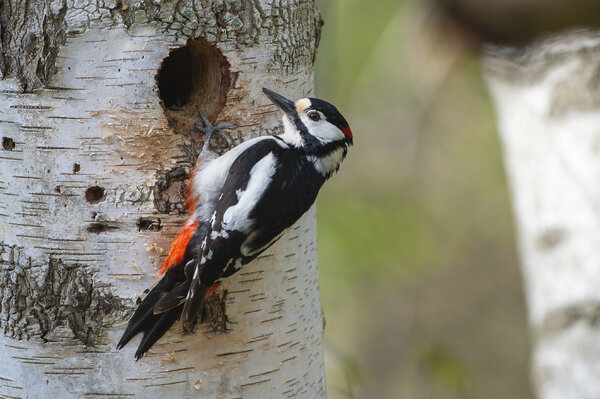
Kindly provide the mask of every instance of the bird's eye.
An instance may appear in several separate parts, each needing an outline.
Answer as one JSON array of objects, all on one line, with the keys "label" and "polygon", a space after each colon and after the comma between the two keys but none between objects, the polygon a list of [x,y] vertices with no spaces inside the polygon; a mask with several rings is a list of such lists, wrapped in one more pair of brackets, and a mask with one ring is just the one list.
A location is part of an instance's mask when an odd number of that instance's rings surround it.
[{"label": "bird's eye", "polygon": [[308,117],[312,120],[315,121],[319,121],[321,117],[320,118],[320,114],[316,111],[311,111],[308,113]]}]

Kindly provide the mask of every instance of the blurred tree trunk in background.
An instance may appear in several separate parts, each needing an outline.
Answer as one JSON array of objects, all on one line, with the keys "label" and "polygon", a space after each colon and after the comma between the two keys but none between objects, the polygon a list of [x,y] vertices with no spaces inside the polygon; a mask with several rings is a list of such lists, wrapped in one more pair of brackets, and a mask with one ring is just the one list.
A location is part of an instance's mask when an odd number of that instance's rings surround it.
[{"label": "blurred tree trunk in background", "polygon": [[505,164],[512,188],[513,206],[517,222],[523,273],[529,310],[529,320],[534,347],[532,363],[534,386],[541,399],[600,398],[600,75],[600,32],[578,31],[548,38],[522,49],[490,48],[484,61],[484,72],[496,109],[498,127],[504,149]]},{"label": "blurred tree trunk in background", "polygon": [[[120,397],[159,398],[250,398],[325,398],[322,337],[323,327],[316,266],[316,232],[314,207],[287,235],[261,257],[224,283],[219,309],[227,311],[192,335],[181,336],[177,323],[137,364],[133,357],[139,337],[119,352],[114,349],[137,296],[154,281],[154,274],[185,218],[182,193],[202,138],[192,132],[199,106],[212,120],[240,126],[229,138],[234,145],[247,138],[279,131],[280,115],[260,91],[263,85],[296,99],[312,94],[314,63],[321,25],[315,1],[295,0],[211,1],[136,1],[8,0],[0,3],[0,138],[0,397],[57,398]],[[228,332],[214,335],[213,330],[223,330],[226,319]]]}]

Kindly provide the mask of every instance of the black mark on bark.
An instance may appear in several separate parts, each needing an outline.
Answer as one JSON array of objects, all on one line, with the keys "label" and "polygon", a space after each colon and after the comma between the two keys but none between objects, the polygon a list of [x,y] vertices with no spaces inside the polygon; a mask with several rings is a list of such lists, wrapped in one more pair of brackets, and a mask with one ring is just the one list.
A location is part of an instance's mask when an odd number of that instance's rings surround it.
[{"label": "black mark on bark", "polygon": [[8,137],[3,137],[2,140],[2,145],[3,149],[7,151],[11,151],[14,150],[15,147],[15,143],[13,139]]},{"label": "black mark on bark", "polygon": [[600,302],[592,300],[587,300],[574,303],[556,309],[548,313],[539,325],[534,328],[534,333],[541,337],[548,336],[565,330],[572,327],[578,323],[585,323],[590,326],[597,327],[600,322]]},{"label": "black mark on bark", "polygon": [[140,218],[137,223],[138,231],[161,231],[162,229],[162,223],[161,219],[152,217],[148,217],[146,218]]},{"label": "black mark on bark", "polygon": [[113,230],[117,230],[120,228],[119,227],[111,223],[106,222],[102,222],[100,223],[93,223],[88,226],[87,229],[88,232],[98,234],[109,231]]},{"label": "black mark on bark", "polygon": [[548,251],[553,249],[560,245],[566,238],[567,234],[563,229],[559,228],[549,228],[540,234],[537,238],[536,243],[538,248],[543,251]]},{"label": "black mark on bark", "polygon": [[87,189],[85,193],[85,197],[87,202],[91,204],[95,204],[101,202],[105,197],[105,189],[99,186],[92,186]]}]

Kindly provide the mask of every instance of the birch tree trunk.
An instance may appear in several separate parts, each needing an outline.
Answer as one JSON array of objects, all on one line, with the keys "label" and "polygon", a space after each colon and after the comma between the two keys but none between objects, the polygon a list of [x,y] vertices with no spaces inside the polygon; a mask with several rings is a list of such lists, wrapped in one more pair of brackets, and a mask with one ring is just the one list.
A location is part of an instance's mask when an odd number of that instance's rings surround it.
[{"label": "birch tree trunk", "polygon": [[[226,314],[219,312],[194,335],[181,336],[176,325],[140,362],[133,361],[137,339],[118,352],[114,347],[134,306],[134,299],[154,281],[154,275],[185,218],[182,204],[184,185],[202,139],[193,132],[197,105],[207,112],[212,122],[240,125],[230,138],[234,145],[249,137],[273,133],[279,128],[280,114],[259,91],[263,85],[295,99],[312,93],[314,60],[320,32],[320,19],[314,0],[187,0],[152,1],[8,0],[0,3],[2,34],[0,96],[0,282],[0,396],[14,398],[78,398],[111,397],[168,398],[246,398],[325,397],[322,338],[323,320],[318,295],[314,209],[307,213],[277,245],[226,282],[221,294]],[[227,333],[214,333],[226,325]]]},{"label": "birch tree trunk", "polygon": [[545,39],[525,49],[494,49],[486,57],[484,70],[497,113],[498,126],[504,149],[506,167],[511,185],[529,310],[529,318],[534,344],[532,366],[534,385],[541,399],[600,398],[600,248],[600,60],[600,32],[580,31]]}]

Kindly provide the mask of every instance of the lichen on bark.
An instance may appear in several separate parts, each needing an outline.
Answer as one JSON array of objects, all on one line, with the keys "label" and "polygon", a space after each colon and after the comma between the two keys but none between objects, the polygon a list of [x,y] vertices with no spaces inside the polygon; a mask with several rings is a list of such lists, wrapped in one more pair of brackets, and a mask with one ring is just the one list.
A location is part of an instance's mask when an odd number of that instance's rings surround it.
[{"label": "lichen on bark", "polygon": [[113,295],[109,287],[95,282],[91,271],[83,265],[65,264],[62,260],[51,257],[45,263],[34,263],[30,257],[25,256],[21,248],[0,242],[0,291],[2,295],[0,303],[0,328],[5,336],[15,339],[24,339],[39,338],[47,341],[58,327],[66,327],[74,337],[86,345],[94,345],[105,323],[111,323],[124,317],[124,313],[128,308],[123,300]]},{"label": "lichen on bark", "polygon": [[66,26],[65,17],[67,9],[66,0],[43,0],[39,1],[17,0],[1,0],[0,5],[1,47],[0,56],[0,71],[3,77],[12,74],[17,77],[24,91],[29,92],[47,85],[54,71],[54,67],[59,48],[64,42],[66,38]]}]

